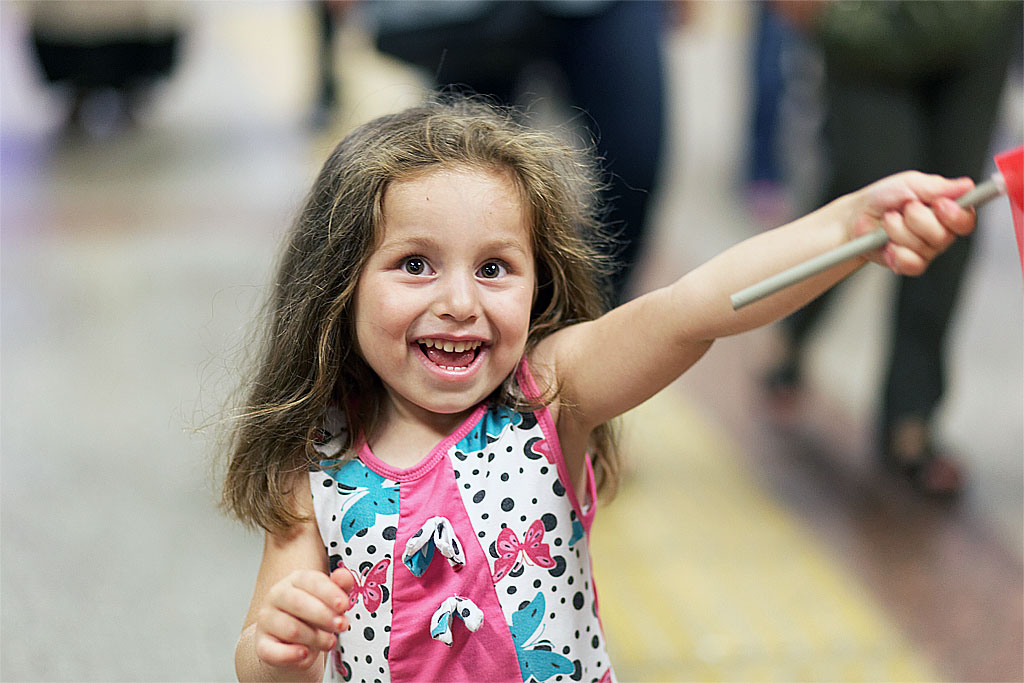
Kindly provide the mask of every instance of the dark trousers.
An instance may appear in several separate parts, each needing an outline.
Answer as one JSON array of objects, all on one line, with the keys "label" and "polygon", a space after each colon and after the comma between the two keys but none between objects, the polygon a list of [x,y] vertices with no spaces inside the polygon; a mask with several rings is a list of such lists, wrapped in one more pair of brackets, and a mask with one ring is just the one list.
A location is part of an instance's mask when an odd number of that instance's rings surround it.
[{"label": "dark trousers", "polygon": [[[826,60],[826,89],[827,119],[825,134],[832,176],[823,201],[828,201],[897,171],[916,169],[953,177],[968,175],[980,181],[987,167],[989,149],[1010,58],[1015,45],[1015,26],[1009,26],[1006,35],[994,35],[976,58],[928,76],[903,81],[874,78],[831,68]],[[945,357],[947,334],[971,250],[972,238],[960,238],[918,278],[900,277],[892,313],[892,334],[880,418],[883,429],[908,416],[930,420],[944,393],[946,376]],[[829,292],[785,320],[795,346],[799,349],[831,299]]]},{"label": "dark trousers", "polygon": [[605,194],[609,222],[620,241],[618,256],[622,266],[613,283],[614,293],[620,298],[642,245],[648,214],[659,173],[665,125],[663,48],[662,39],[666,18],[664,4],[656,1],[629,1],[613,3],[582,14],[559,14],[536,2],[496,2],[487,13],[462,23],[408,32],[382,33],[377,42],[381,50],[419,65],[432,74],[439,85],[467,86],[477,93],[493,96],[505,104],[516,104],[526,67],[545,63],[558,68],[568,92],[569,102],[594,139],[608,175]]}]

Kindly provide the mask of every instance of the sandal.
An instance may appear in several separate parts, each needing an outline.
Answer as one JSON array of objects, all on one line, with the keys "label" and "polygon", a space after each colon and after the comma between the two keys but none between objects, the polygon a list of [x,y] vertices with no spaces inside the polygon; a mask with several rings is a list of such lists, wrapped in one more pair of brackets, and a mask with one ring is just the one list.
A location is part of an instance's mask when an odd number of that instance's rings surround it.
[{"label": "sandal", "polygon": [[881,458],[883,465],[910,483],[917,492],[930,498],[948,500],[958,497],[964,489],[965,477],[962,466],[951,456],[936,450],[929,436],[924,421],[916,418],[899,421],[898,426],[886,428]]}]

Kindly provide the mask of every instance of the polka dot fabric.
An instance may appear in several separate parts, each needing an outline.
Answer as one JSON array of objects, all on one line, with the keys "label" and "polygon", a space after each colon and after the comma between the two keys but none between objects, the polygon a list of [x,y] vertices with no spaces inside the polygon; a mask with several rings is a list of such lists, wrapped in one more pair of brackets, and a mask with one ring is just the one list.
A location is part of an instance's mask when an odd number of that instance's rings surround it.
[{"label": "polka dot fabric", "polygon": [[[518,412],[499,406],[485,406],[413,468],[395,471],[382,463],[364,446],[358,458],[332,470],[325,461],[321,470],[310,473],[318,525],[333,569],[340,561],[356,574],[358,602],[350,613],[353,629],[342,636],[324,677],[331,680],[459,680],[592,681],[613,680],[599,619],[587,539],[590,517],[581,510],[570,484],[548,410]],[[401,563],[404,546],[396,549],[396,540],[410,538],[419,528],[405,527],[438,514],[450,519],[467,554],[466,566],[454,568],[436,552],[428,572],[419,578]],[[442,602],[456,594],[469,597],[484,610],[484,625],[474,633],[455,622],[453,646],[415,640],[422,620],[422,635],[429,640],[430,619]],[[422,663],[411,669],[402,662],[387,663],[393,638],[399,642],[395,650]],[[524,361],[517,376],[524,393],[532,396],[536,390]],[[412,496],[411,489],[429,480],[431,496]],[[414,500],[436,510],[402,510],[402,505]],[[505,670],[495,671],[495,662],[502,662]]]}]

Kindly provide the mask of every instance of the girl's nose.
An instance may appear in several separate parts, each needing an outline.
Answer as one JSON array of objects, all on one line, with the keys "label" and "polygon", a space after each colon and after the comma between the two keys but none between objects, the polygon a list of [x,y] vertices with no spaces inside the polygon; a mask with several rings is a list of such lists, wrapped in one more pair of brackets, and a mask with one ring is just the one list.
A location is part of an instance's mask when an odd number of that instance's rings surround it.
[{"label": "girl's nose", "polygon": [[479,312],[479,298],[475,278],[471,275],[449,274],[442,278],[434,307],[436,314],[440,317],[448,317],[459,321],[470,320],[476,317]]}]

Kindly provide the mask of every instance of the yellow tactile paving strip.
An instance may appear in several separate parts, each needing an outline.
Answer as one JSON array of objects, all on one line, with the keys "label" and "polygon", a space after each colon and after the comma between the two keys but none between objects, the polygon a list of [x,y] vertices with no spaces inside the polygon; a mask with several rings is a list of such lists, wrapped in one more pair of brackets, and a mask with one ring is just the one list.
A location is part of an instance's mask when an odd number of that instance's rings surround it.
[{"label": "yellow tactile paving strip", "polygon": [[626,416],[623,439],[632,470],[617,499],[599,512],[591,537],[603,622],[618,677],[623,681],[937,681],[937,674],[911,646],[868,593],[815,536],[760,488],[738,460],[738,446],[702,419],[672,387]]}]

